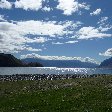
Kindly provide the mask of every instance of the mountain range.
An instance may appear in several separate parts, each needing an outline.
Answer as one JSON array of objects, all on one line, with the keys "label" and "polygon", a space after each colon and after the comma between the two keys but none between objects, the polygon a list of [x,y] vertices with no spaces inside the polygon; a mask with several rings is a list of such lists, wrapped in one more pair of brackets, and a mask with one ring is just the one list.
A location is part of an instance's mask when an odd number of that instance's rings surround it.
[{"label": "mountain range", "polygon": [[37,58],[30,58],[20,59],[22,60],[15,58],[17,57],[12,56],[14,55],[8,54],[0,53],[0,67],[44,67],[42,66],[47,67],[59,67],[66,68],[64,67],[69,68],[98,68],[96,67],[105,68],[112,68],[112,57],[103,61],[103,63],[102,61],[100,65],[99,65],[95,63],[87,62],[83,62],[79,60],[48,60]]},{"label": "mountain range", "polygon": [[70,68],[93,68],[98,67],[98,65],[94,63],[86,62],[82,62],[78,60],[47,60],[36,58],[28,58],[20,60],[24,63],[35,62],[39,62],[40,63],[45,67],[55,67]]}]

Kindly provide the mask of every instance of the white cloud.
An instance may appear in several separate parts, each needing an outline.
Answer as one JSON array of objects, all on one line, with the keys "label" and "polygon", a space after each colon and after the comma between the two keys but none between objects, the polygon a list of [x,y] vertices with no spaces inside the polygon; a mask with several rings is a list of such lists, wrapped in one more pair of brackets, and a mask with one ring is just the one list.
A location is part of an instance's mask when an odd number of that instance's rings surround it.
[{"label": "white cloud", "polygon": [[93,63],[100,64],[99,62],[94,59],[93,59],[89,57],[85,57],[83,60],[85,61],[83,62],[89,62]]},{"label": "white cloud", "polygon": [[60,42],[52,42],[52,44],[57,45],[61,45],[65,43]]},{"label": "white cloud", "polygon": [[76,41],[70,41],[64,42],[68,44],[73,44],[79,42],[75,40]]},{"label": "white cloud", "polygon": [[[41,9],[43,11],[48,12],[54,9],[50,8],[51,7],[47,5],[50,1],[48,0],[49,1],[45,0],[17,0],[14,2],[13,2],[6,0],[1,0],[0,3],[0,8],[2,8],[11,9],[13,4],[15,7],[16,8],[21,8],[27,11],[30,10],[37,11]],[[57,8],[58,9],[63,10],[65,15],[70,15],[75,12],[79,11],[79,9],[82,9],[89,10],[89,8],[90,6],[85,3],[81,3],[81,4],[77,2],[79,1],[75,0],[69,0],[69,3],[68,0],[58,0],[59,5],[58,3]],[[46,6],[43,7],[43,2],[47,3],[46,4]]]},{"label": "white cloud", "polygon": [[105,24],[105,23],[108,19],[108,17],[101,17],[100,21],[98,21],[98,24],[103,24],[101,25]]},{"label": "white cloud", "polygon": [[1,0],[0,3],[0,8],[11,9],[12,7],[12,5],[9,1],[5,0]]},{"label": "white cloud", "polygon": [[[11,51],[16,52],[24,50],[29,50],[31,51],[31,49],[23,49],[26,45],[32,44],[35,43],[35,44],[40,43],[38,44],[44,43],[50,40],[52,40],[56,38],[61,39],[59,38],[63,39],[70,38],[74,35],[76,35],[77,36],[73,38],[82,39],[100,38],[107,37],[111,37],[112,35],[112,34],[108,34],[103,32],[100,28],[91,27],[83,27],[77,31],[76,31],[82,24],[82,23],[78,21],[79,22],[66,21],[62,22],[50,21],[47,22],[41,21],[28,20],[30,21],[21,21],[9,22],[8,21],[0,22],[0,43],[1,45],[0,50],[1,52],[6,51],[7,53],[7,49],[9,49],[8,52]],[[52,42],[52,44],[66,44],[64,43],[72,44],[78,42],[76,41],[69,41],[69,40],[66,42]],[[38,48],[31,48],[34,49],[33,51],[36,49],[40,49]],[[26,46],[28,47],[30,47],[30,46]],[[63,37],[65,38],[60,38]]]},{"label": "white cloud", "polygon": [[71,34],[75,31],[73,30],[78,27],[78,25],[79,27],[81,23],[79,24],[79,22],[73,23],[75,22],[69,21],[63,22],[59,22],[59,23],[55,21],[50,21],[46,22],[42,21],[37,21],[31,20],[29,21],[17,22],[17,30],[21,32],[23,35],[29,34],[36,35],[48,36],[52,37],[56,37],[66,35]]},{"label": "white cloud", "polygon": [[69,0],[69,3],[68,0],[58,0],[59,4],[58,3],[57,9],[59,9],[63,11],[64,11],[63,14],[68,15],[72,15],[72,13],[74,13],[78,11],[80,10],[78,9],[84,9],[89,10],[89,5],[84,4],[86,3],[79,4],[81,3],[77,3],[79,2],[75,0]]},{"label": "white cloud", "polygon": [[36,38],[31,39],[33,38],[25,38],[28,44],[29,43],[44,43],[48,40],[44,37],[34,37]]},{"label": "white cloud", "polygon": [[106,25],[103,27],[104,26],[100,26],[98,29],[102,32],[108,31],[108,30],[112,29],[112,26],[110,25]]},{"label": "white cloud", "polygon": [[50,12],[51,10],[51,8],[50,7],[46,7],[46,6],[41,9],[46,12]]},{"label": "white cloud", "polygon": [[102,10],[100,8],[98,9],[97,9],[91,13],[90,14],[91,16],[95,15],[99,15],[100,14]]},{"label": "white cloud", "polygon": [[20,26],[19,26],[16,24],[11,23],[7,22],[0,22],[0,52],[16,53],[17,53],[24,50],[31,51],[43,51],[40,49],[33,48],[29,46],[27,46],[27,44],[32,43],[43,43],[48,40],[45,39],[47,38],[41,37],[29,38],[24,35],[26,35],[28,34],[24,32],[24,28],[23,30],[22,28],[23,32],[20,30],[19,29]]},{"label": "white cloud", "polygon": [[48,22],[39,21],[29,20],[31,21],[19,22],[17,23],[18,29],[16,30],[20,30],[21,33],[26,34],[41,35],[50,35],[48,36],[62,35],[66,33],[64,30],[64,26],[56,24],[55,22],[50,22],[52,21]]},{"label": "white cloud", "polygon": [[35,52],[42,51],[42,49],[37,49],[30,47],[26,47],[22,50],[32,51]]},{"label": "white cloud", "polygon": [[0,32],[0,52],[7,53],[17,53],[21,51],[43,51],[40,49],[33,48],[25,44],[29,43],[31,43],[26,40],[29,38],[24,38],[22,35],[21,38],[19,34],[17,34],[13,35],[14,32],[8,31],[7,33],[3,32]]},{"label": "white cloud", "polygon": [[0,21],[7,21],[4,19],[4,15],[0,15]]},{"label": "white cloud", "polygon": [[84,39],[97,38],[110,37],[112,37],[112,34],[109,34],[102,32],[97,28],[89,26],[90,27],[82,27],[77,33],[78,40],[79,39]]},{"label": "white cloud", "polygon": [[87,57],[84,58],[80,57],[74,57],[60,56],[43,56],[38,54],[32,53],[33,54],[21,55],[21,57],[22,59],[27,58],[38,58],[48,60],[78,60],[82,62],[89,62],[99,64],[98,62],[91,58]]},{"label": "white cloud", "polygon": [[42,9],[42,1],[44,0],[20,0],[15,2],[15,7],[18,8],[23,8],[25,10],[35,10],[36,11],[40,9],[41,7]]},{"label": "white cloud", "polygon": [[108,21],[109,18],[107,17],[101,17],[101,18],[97,23],[99,26],[99,30],[104,32],[109,30],[112,29],[112,25],[109,24]]},{"label": "white cloud", "polygon": [[[65,36],[66,38],[66,35],[72,34],[74,29],[80,25],[79,22],[74,23],[70,21],[62,22],[50,21],[46,22],[42,21],[37,21],[31,20],[29,21],[17,21],[13,22],[15,23],[6,21],[4,22],[0,22],[0,51],[3,52],[16,52],[24,50],[34,51],[38,51],[38,48],[32,48],[31,50],[30,46],[25,46],[27,45],[35,43],[45,43],[45,42],[50,40],[51,37],[60,37]],[[28,47],[27,49],[25,48]]]},{"label": "white cloud", "polygon": [[51,43],[57,45],[68,44],[73,44],[79,42],[75,40],[76,41],[72,41],[62,42],[53,42]]},{"label": "white cloud", "polygon": [[99,55],[104,56],[112,56],[112,48],[107,49],[104,53],[99,53]]},{"label": "white cloud", "polygon": [[[25,46],[26,45],[18,46],[16,47],[15,46],[11,48],[14,50],[14,52],[12,51],[13,53],[15,52],[17,53],[21,51],[32,51],[32,52],[39,52],[39,51],[42,51],[42,49],[36,49],[36,48],[29,47],[28,45]],[[9,50],[11,50],[9,49]],[[10,48],[10,47],[9,47]],[[5,51],[4,51],[5,52]],[[8,52],[9,52],[9,51]]]}]

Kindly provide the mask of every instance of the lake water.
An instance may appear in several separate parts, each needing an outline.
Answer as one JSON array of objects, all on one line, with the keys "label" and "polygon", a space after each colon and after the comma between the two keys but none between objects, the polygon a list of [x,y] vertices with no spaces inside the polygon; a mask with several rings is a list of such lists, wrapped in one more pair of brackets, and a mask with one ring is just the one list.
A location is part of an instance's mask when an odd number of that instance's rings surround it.
[{"label": "lake water", "polygon": [[0,67],[0,75],[6,75],[21,74],[86,74],[90,75],[95,74],[110,74],[111,76],[112,72],[112,69],[107,68],[103,69],[105,68],[65,68],[49,67]]}]

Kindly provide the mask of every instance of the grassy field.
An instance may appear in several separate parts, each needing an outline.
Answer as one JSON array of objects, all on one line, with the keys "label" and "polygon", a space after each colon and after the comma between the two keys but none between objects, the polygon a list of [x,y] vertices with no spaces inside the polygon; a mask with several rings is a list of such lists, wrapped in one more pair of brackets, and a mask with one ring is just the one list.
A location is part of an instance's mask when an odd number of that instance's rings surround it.
[{"label": "grassy field", "polygon": [[41,81],[27,81],[9,82],[10,81],[4,82],[0,82],[0,112],[112,112],[112,76],[98,76],[100,77],[90,78],[85,78],[69,79],[65,80]]}]

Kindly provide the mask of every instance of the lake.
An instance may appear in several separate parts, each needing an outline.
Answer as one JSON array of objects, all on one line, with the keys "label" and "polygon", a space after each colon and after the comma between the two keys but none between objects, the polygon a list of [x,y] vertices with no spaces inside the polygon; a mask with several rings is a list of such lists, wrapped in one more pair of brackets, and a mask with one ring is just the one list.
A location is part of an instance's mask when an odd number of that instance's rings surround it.
[{"label": "lake", "polygon": [[83,74],[87,75],[86,74],[90,75],[95,74],[112,74],[112,69],[106,68],[65,68],[49,67],[0,67],[0,75],[6,75],[21,74],[58,74],[56,75],[61,74]]}]

